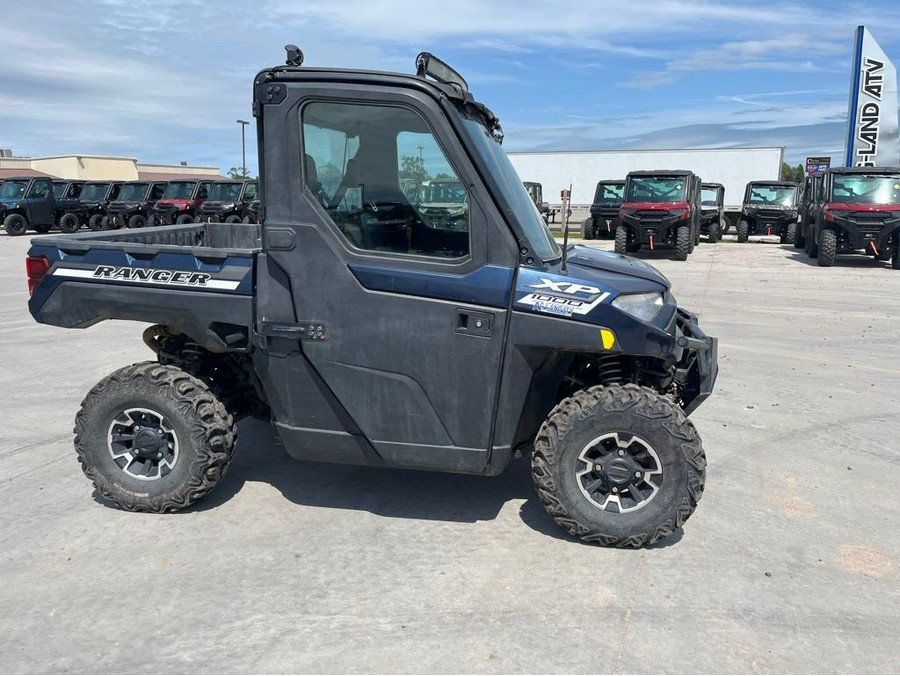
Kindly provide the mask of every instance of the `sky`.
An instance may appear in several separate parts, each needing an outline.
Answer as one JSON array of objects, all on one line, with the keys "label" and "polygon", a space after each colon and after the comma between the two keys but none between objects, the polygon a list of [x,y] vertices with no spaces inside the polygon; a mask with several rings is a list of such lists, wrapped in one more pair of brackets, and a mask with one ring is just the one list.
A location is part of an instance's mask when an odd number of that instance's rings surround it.
[{"label": "sky", "polygon": [[[900,65],[900,4],[896,0],[715,2],[680,0],[615,2],[510,0],[434,2],[419,0],[262,0],[233,2],[201,0],[0,0],[4,47],[0,65],[0,148],[11,148],[16,155],[37,156],[76,153],[137,157],[141,161],[219,166],[223,172],[242,163],[240,119],[251,120],[251,82],[261,68],[283,63],[285,43],[300,45],[307,65],[413,72],[416,54],[429,50],[464,74],[474,94],[501,118],[507,151],[784,146],[787,161],[797,165],[809,154],[842,158],[854,28],[864,23],[891,58]],[[257,173],[255,126],[247,126],[247,167]]]}]

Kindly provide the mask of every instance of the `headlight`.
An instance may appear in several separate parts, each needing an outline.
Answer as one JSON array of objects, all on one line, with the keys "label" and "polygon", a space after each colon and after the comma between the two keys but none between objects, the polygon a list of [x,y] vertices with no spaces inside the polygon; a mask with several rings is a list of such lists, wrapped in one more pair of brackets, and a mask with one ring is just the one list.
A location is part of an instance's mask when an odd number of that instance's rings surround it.
[{"label": "headlight", "polygon": [[620,295],[612,301],[612,305],[632,316],[644,321],[650,321],[654,319],[664,305],[664,298],[662,293],[654,292],[649,293],[631,294]]}]

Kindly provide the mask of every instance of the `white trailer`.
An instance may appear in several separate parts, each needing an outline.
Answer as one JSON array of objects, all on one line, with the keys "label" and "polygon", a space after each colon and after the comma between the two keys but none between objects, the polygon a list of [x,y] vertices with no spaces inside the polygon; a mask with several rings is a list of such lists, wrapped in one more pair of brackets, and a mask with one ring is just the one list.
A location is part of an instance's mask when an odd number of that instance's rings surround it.
[{"label": "white trailer", "polygon": [[597,182],[601,180],[624,179],[629,172],[639,170],[692,170],[705,182],[721,183],[725,188],[724,199],[727,213],[733,214],[740,211],[745,187],[750,180],[779,180],[783,159],[784,147],[761,147],[755,148],[646,150],[518,152],[507,153],[522,180],[540,182],[543,186],[544,199],[552,203],[559,203],[560,191],[572,184],[572,206],[586,206],[591,204]]}]

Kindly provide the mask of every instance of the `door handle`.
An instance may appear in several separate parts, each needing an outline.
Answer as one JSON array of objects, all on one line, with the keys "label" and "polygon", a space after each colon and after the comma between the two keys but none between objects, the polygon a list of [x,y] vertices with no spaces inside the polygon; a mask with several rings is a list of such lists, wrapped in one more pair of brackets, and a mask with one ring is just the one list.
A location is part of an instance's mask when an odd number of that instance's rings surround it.
[{"label": "door handle", "polygon": [[462,335],[468,335],[480,337],[488,337],[492,336],[493,322],[494,315],[489,313],[479,312],[474,312],[466,310],[457,310],[457,319],[455,332]]}]

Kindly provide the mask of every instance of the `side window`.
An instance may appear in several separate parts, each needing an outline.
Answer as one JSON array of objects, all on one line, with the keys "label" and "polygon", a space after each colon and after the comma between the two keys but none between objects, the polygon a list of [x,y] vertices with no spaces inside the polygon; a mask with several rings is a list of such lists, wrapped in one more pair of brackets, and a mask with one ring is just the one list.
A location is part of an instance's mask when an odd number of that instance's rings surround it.
[{"label": "side window", "polygon": [[196,197],[196,199],[207,199],[209,194],[210,182],[200,182],[198,190]]},{"label": "side window", "polygon": [[28,197],[42,198],[47,196],[52,191],[51,182],[47,180],[35,180],[29,193]]},{"label": "side window", "polygon": [[166,187],[166,183],[157,183],[152,186],[149,199],[152,201],[159,200],[163,195],[165,191]]},{"label": "side window", "polygon": [[470,253],[469,227],[470,223],[469,194],[423,118],[417,113],[406,108],[349,103],[315,102],[305,106],[301,113],[306,187],[323,207],[348,243],[362,249],[443,258],[460,258]]},{"label": "side window", "polygon": [[254,181],[253,183],[248,183],[246,186],[243,199],[248,201],[256,198],[257,192],[257,185]]}]

